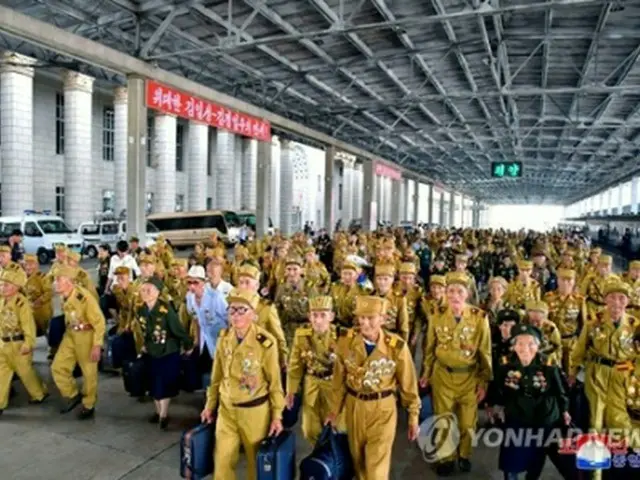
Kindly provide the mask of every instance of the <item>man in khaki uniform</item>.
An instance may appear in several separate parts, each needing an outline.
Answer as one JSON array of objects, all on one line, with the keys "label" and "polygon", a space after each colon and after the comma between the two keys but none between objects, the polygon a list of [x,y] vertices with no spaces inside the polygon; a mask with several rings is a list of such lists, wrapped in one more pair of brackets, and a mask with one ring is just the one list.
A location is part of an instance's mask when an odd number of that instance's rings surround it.
[{"label": "man in khaki uniform", "polygon": [[166,283],[167,289],[174,303],[174,307],[178,312],[181,306],[185,303],[186,295],[188,292],[187,274],[188,268],[188,259],[174,259],[169,276]]},{"label": "man in khaki uniform", "polygon": [[591,319],[597,313],[605,309],[604,289],[605,285],[612,279],[617,279],[618,277],[612,273],[612,264],[613,260],[611,256],[607,255],[599,255],[598,262],[595,271],[587,275],[580,284],[579,291],[586,299],[587,313]]},{"label": "man in khaki uniform", "polygon": [[332,298],[336,315],[336,323],[346,328],[351,328],[355,323],[354,311],[357,297],[368,294],[357,282],[359,268],[353,262],[343,262],[340,272],[340,281],[333,283],[330,288],[329,294]]},{"label": "man in khaki uniform", "polygon": [[327,293],[331,285],[331,277],[327,270],[325,265],[321,262],[318,259],[315,248],[311,247],[305,248],[305,259],[304,276],[306,280],[313,288],[316,292],[323,295]]},{"label": "man in khaki uniform", "polygon": [[512,309],[517,310],[523,316],[526,309],[526,303],[530,301],[537,301],[541,299],[541,287],[537,281],[532,278],[533,262],[526,260],[520,260],[517,262],[518,272],[518,277],[509,283],[504,299],[505,305]]},{"label": "man in khaki uniform", "polygon": [[[258,326],[266,330],[275,338],[278,348],[280,363],[281,367],[286,367],[288,359],[289,353],[285,337],[277,310],[268,300],[261,298],[256,308],[257,322]],[[250,264],[245,264],[237,269],[238,288],[249,290],[258,294],[260,283],[260,271],[254,266]]]},{"label": "man in khaki uniform", "polygon": [[468,278],[469,282],[469,296],[468,303],[476,305],[479,303],[479,295],[476,283],[475,277],[468,271],[469,257],[465,252],[464,254],[456,254],[454,262],[454,271],[457,272],[466,274]]},{"label": "man in khaki uniform", "polygon": [[114,273],[117,279],[112,288],[112,292],[115,298],[116,309],[111,312],[112,317],[116,320],[118,327],[118,334],[126,331],[130,331],[132,327],[131,323],[134,316],[134,306],[135,290],[131,282],[130,269],[124,266],[120,266],[115,269]]},{"label": "man in khaki uniform", "polygon": [[623,274],[622,278],[630,287],[630,299],[627,311],[633,316],[640,319],[640,260],[634,260],[629,262],[628,271]]},{"label": "man in khaki uniform", "polygon": [[569,372],[571,369],[570,365],[571,355],[578,338],[580,332],[587,320],[586,305],[584,297],[579,293],[575,292],[575,286],[576,274],[575,270],[561,269],[556,271],[558,285],[557,291],[549,292],[544,296],[544,301],[547,303],[549,311],[549,320],[553,322],[558,328],[562,339],[562,367],[565,372]]},{"label": "man in khaki uniform", "polygon": [[[79,414],[79,419],[87,419],[93,417],[97,398],[98,376],[98,361],[100,360],[105,333],[105,320],[99,305],[92,294],[85,289],[73,283],[77,276],[77,271],[69,266],[61,267],[56,271],[55,290],[62,297],[66,328],[63,339],[54,358],[51,368],[54,381],[66,403],[60,413],[68,413],[82,402],[82,408]],[[83,373],[83,394],[79,395],[76,381],[72,373],[77,363]]]},{"label": "man in khaki uniform", "polygon": [[396,393],[400,394],[401,404],[407,409],[409,417],[409,441],[417,440],[419,430],[418,419],[420,404],[415,367],[407,344],[402,338],[384,329],[387,301],[379,297],[363,296],[357,298],[355,314],[358,319],[359,329],[349,329],[339,338],[332,386],[334,393],[331,412],[326,421],[336,426],[338,416],[344,409],[349,445],[357,480],[389,479],[390,473],[392,448],[397,428],[397,416]]},{"label": "man in khaki uniform", "polygon": [[0,245],[0,273],[11,261],[11,247],[7,245]]},{"label": "man in khaki uniform", "polygon": [[423,322],[422,317],[421,301],[424,295],[424,291],[416,281],[417,269],[414,263],[405,262],[400,265],[399,278],[395,288],[396,293],[405,298],[406,301],[409,325],[410,339],[410,350],[414,353],[417,340]]},{"label": "man in khaki uniform", "polygon": [[77,285],[85,289],[89,293],[98,301],[99,301],[98,293],[95,285],[88,272],[79,266],[81,258],[81,254],[69,250],[66,255],[66,260],[67,264],[77,271],[75,281]]},{"label": "man in khaki uniform", "polygon": [[393,286],[395,275],[395,267],[390,264],[378,264],[375,268],[375,276],[374,281],[375,287],[375,291],[372,295],[386,299],[389,303],[386,313],[386,321],[384,328],[389,331],[398,334],[407,343],[409,339],[409,319],[407,307],[407,300],[402,294],[393,290]]},{"label": "man in khaki uniform", "polygon": [[218,406],[214,460],[214,480],[236,480],[235,471],[242,445],[247,457],[247,480],[256,480],[256,457],[260,442],[268,435],[278,435],[282,430],[282,412],[285,405],[275,339],[265,330],[256,324],[256,311],[260,296],[248,290],[233,289],[227,298],[231,328],[220,331],[217,344],[210,385],[207,391],[206,405],[201,414],[202,422],[212,422]]},{"label": "man in khaki uniform", "polygon": [[37,255],[24,255],[24,267],[27,274],[27,282],[25,288],[26,294],[32,308],[38,336],[47,335],[48,331],[49,322],[53,316],[53,286],[50,278],[44,273],[40,271]]},{"label": "man in khaki uniform", "polygon": [[541,334],[541,342],[539,348],[539,353],[543,354],[554,363],[560,366],[562,359],[562,345],[561,334],[556,324],[548,319],[548,305],[543,301],[529,301],[526,306],[526,315],[523,323],[534,326],[540,330]]},{"label": "man in khaki uniform", "polygon": [[[460,432],[460,443],[458,449],[458,464],[461,471],[467,472],[471,471],[472,433],[476,429],[478,405],[485,397],[488,384],[492,377],[491,332],[486,312],[465,303],[469,293],[468,276],[463,272],[452,272],[446,275],[447,288],[446,292],[447,306],[441,308],[437,315],[429,319],[422,375],[420,382],[422,388],[432,385],[434,413],[439,414],[456,413]],[[455,451],[451,456],[439,459],[437,469],[438,475],[449,475],[455,470]]]},{"label": "man in khaki uniform", "polygon": [[4,266],[0,275],[0,414],[7,408],[9,399],[12,380],[14,373],[20,378],[30,397],[30,403],[42,403],[47,395],[45,386],[33,367],[33,351],[36,341],[36,327],[31,307],[28,300],[19,291],[25,287],[27,280],[26,274],[18,264],[10,262]]},{"label": "man in khaki uniform", "polygon": [[[332,381],[338,338],[341,333],[341,328],[332,324],[334,318],[332,297],[318,296],[309,300],[309,316],[310,324],[301,327],[296,330],[287,373],[287,393],[286,400],[287,408],[292,408],[294,404],[294,394],[300,389],[300,384],[304,381],[303,393],[302,422],[302,431],[305,438],[314,446],[318,439],[331,407]],[[339,421],[340,428],[344,431],[344,425]]]}]

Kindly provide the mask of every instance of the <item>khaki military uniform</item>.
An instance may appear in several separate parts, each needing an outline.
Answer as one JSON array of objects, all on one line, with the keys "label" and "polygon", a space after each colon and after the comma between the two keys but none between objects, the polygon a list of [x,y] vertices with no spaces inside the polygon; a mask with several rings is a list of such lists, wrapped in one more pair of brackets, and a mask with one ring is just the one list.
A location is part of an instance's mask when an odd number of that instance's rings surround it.
[{"label": "khaki military uniform", "polygon": [[318,294],[325,295],[328,291],[331,285],[331,278],[324,264],[320,262],[314,262],[311,264],[307,264],[305,267],[304,277],[306,281]]},{"label": "khaki military uniform", "polygon": [[547,304],[549,308],[549,320],[553,322],[557,327],[561,336],[562,350],[562,367],[565,372],[569,372],[571,368],[570,362],[572,353],[583,325],[587,318],[585,298],[577,293],[573,293],[562,299],[556,290],[556,292],[549,292],[544,296],[544,300]]},{"label": "khaki military uniform", "polygon": [[535,279],[530,279],[529,283],[525,285],[522,281],[517,279],[511,282],[510,281],[504,296],[504,303],[510,308],[518,310],[522,313],[526,310],[526,303],[532,301],[537,301],[541,300],[541,290],[540,285]]},{"label": "khaki military uniform", "polygon": [[134,310],[133,310],[135,295],[133,284],[129,284],[126,290],[120,285],[117,284],[112,287],[112,292],[115,298],[118,312],[117,315],[118,333],[121,333],[132,328],[132,322]]},{"label": "khaki military uniform", "polygon": [[605,309],[604,292],[605,284],[618,278],[616,275],[610,274],[603,277],[597,273],[591,273],[582,281],[579,290],[582,295],[586,298],[586,303],[587,313],[590,318]]},{"label": "khaki military uniform", "polygon": [[88,272],[80,267],[75,267],[77,270],[77,274],[74,280],[75,284],[85,290],[97,301],[99,301],[99,298],[96,287]]},{"label": "khaki military uniform", "polygon": [[[631,421],[633,429],[640,429],[640,362],[636,361],[635,368],[627,380],[627,395],[626,400],[627,408]],[[640,445],[632,445],[636,448],[640,447]]]},{"label": "khaki military uniform", "polygon": [[185,302],[188,291],[188,286],[186,278],[178,278],[171,276],[166,284],[167,290],[169,295],[173,301],[174,306],[177,312]]},{"label": "khaki military uniform", "polygon": [[40,335],[47,335],[49,323],[53,315],[53,287],[50,276],[42,272],[38,271],[28,277],[25,289],[26,294],[33,311],[33,316],[36,323],[37,333]]},{"label": "khaki military uniform", "polygon": [[98,374],[98,363],[90,360],[90,354],[93,347],[103,345],[105,333],[105,320],[98,303],[90,292],[83,288],[76,286],[62,304],[65,317],[66,330],[62,341],[55,356],[51,367],[53,379],[61,394],[66,399],[72,399],[78,396],[78,388],[72,373],[77,363],[81,370],[83,375],[83,406],[88,410],[93,409],[97,400]]},{"label": "khaki military uniform", "polygon": [[218,406],[214,461],[215,469],[214,480],[232,480],[236,478],[235,469],[238,459],[240,447],[244,447],[247,460],[246,480],[256,480],[256,458],[260,442],[266,437],[271,421],[282,418],[282,412],[285,405],[276,342],[270,333],[253,323],[240,344],[233,329],[221,331],[218,339],[212,373],[211,383],[207,391],[206,409],[215,410]]},{"label": "khaki military uniform", "polygon": [[623,275],[622,278],[630,287],[630,292],[629,303],[627,307],[627,311],[633,316],[640,319],[640,279],[633,280],[627,275]]},{"label": "khaki military uniform", "polygon": [[385,298],[389,303],[386,315],[386,321],[384,325],[385,329],[400,336],[407,343],[409,339],[409,318],[406,298],[399,292],[391,290],[383,295],[378,293],[374,293],[371,295]]},{"label": "khaki military uniform", "polygon": [[[460,434],[459,456],[470,460],[472,448],[472,435],[477,423],[477,388],[486,390],[492,375],[491,334],[488,319],[485,312],[476,307],[466,306],[458,322],[449,307],[441,307],[438,314],[429,319],[426,344],[424,355],[422,376],[433,386],[433,405],[435,414],[457,413]],[[438,459],[443,462],[454,460],[450,457]]]},{"label": "khaki military uniform", "polygon": [[257,325],[269,332],[274,338],[278,347],[279,358],[281,366],[286,366],[289,355],[288,345],[286,339],[277,310],[274,305],[263,299],[261,299],[256,310],[257,320]]},{"label": "khaki military uniform", "polygon": [[280,284],[277,290],[274,304],[277,309],[285,333],[285,337],[288,345],[292,343],[295,331],[300,325],[306,323],[308,316],[308,303],[309,297],[316,294],[304,280],[300,280],[296,286],[288,282]]},{"label": "khaki military uniform", "polygon": [[560,330],[556,324],[549,320],[543,319],[539,325],[533,325],[538,327],[542,333],[540,346],[539,347],[539,352],[545,355],[548,360],[551,361],[560,366],[562,361],[562,342]]},{"label": "khaki military uniform", "polygon": [[407,290],[399,286],[395,290],[396,294],[404,298],[405,298],[408,317],[409,338],[412,338],[418,335],[423,322],[421,318],[423,312],[421,306],[421,301],[424,295],[423,289],[420,286],[416,285],[407,291]]},{"label": "khaki military uniform", "polygon": [[368,294],[360,285],[356,284],[352,286],[347,286],[339,282],[338,282],[331,285],[329,295],[332,297],[336,314],[336,322],[342,326],[349,328],[355,326],[355,320],[354,313],[356,302],[356,298]]}]

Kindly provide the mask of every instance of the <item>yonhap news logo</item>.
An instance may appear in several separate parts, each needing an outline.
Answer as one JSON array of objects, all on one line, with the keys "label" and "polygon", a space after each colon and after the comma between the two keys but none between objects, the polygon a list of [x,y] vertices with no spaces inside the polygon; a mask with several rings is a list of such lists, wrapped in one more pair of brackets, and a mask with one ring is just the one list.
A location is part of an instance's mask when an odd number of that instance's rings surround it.
[{"label": "yonhap news logo", "polygon": [[424,459],[427,463],[434,463],[452,456],[457,450],[460,440],[460,431],[458,425],[457,417],[451,413],[434,415],[423,422],[420,426],[420,430],[418,439],[418,443]]}]

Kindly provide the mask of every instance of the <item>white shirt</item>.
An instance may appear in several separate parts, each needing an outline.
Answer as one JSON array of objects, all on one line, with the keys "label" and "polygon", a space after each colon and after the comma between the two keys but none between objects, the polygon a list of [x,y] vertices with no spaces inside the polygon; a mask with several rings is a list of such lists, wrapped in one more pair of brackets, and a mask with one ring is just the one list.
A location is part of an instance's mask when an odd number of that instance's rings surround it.
[{"label": "white shirt", "polygon": [[207,284],[207,287],[218,292],[222,294],[225,299],[226,299],[230,292],[233,288],[233,285],[228,282],[221,280],[219,284],[214,288],[209,281]]},{"label": "white shirt", "polygon": [[133,272],[136,276],[140,276],[141,273],[138,265],[135,259],[129,254],[127,254],[121,257],[117,254],[111,257],[108,276],[108,279],[112,281],[112,285],[117,283],[117,278],[115,278],[115,270],[119,267],[123,266],[129,268],[130,272],[130,281],[134,280],[133,279]]}]

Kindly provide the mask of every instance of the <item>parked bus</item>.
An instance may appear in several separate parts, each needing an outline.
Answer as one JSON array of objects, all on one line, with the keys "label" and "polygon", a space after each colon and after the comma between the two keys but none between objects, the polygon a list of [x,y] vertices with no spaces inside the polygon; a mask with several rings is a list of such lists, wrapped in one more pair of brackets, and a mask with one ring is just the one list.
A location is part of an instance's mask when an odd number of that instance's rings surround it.
[{"label": "parked bus", "polygon": [[169,244],[175,247],[190,247],[199,242],[206,242],[214,232],[228,245],[234,245],[238,240],[242,223],[234,211],[208,210],[208,211],[164,213],[150,214],[147,219],[162,233]]}]

